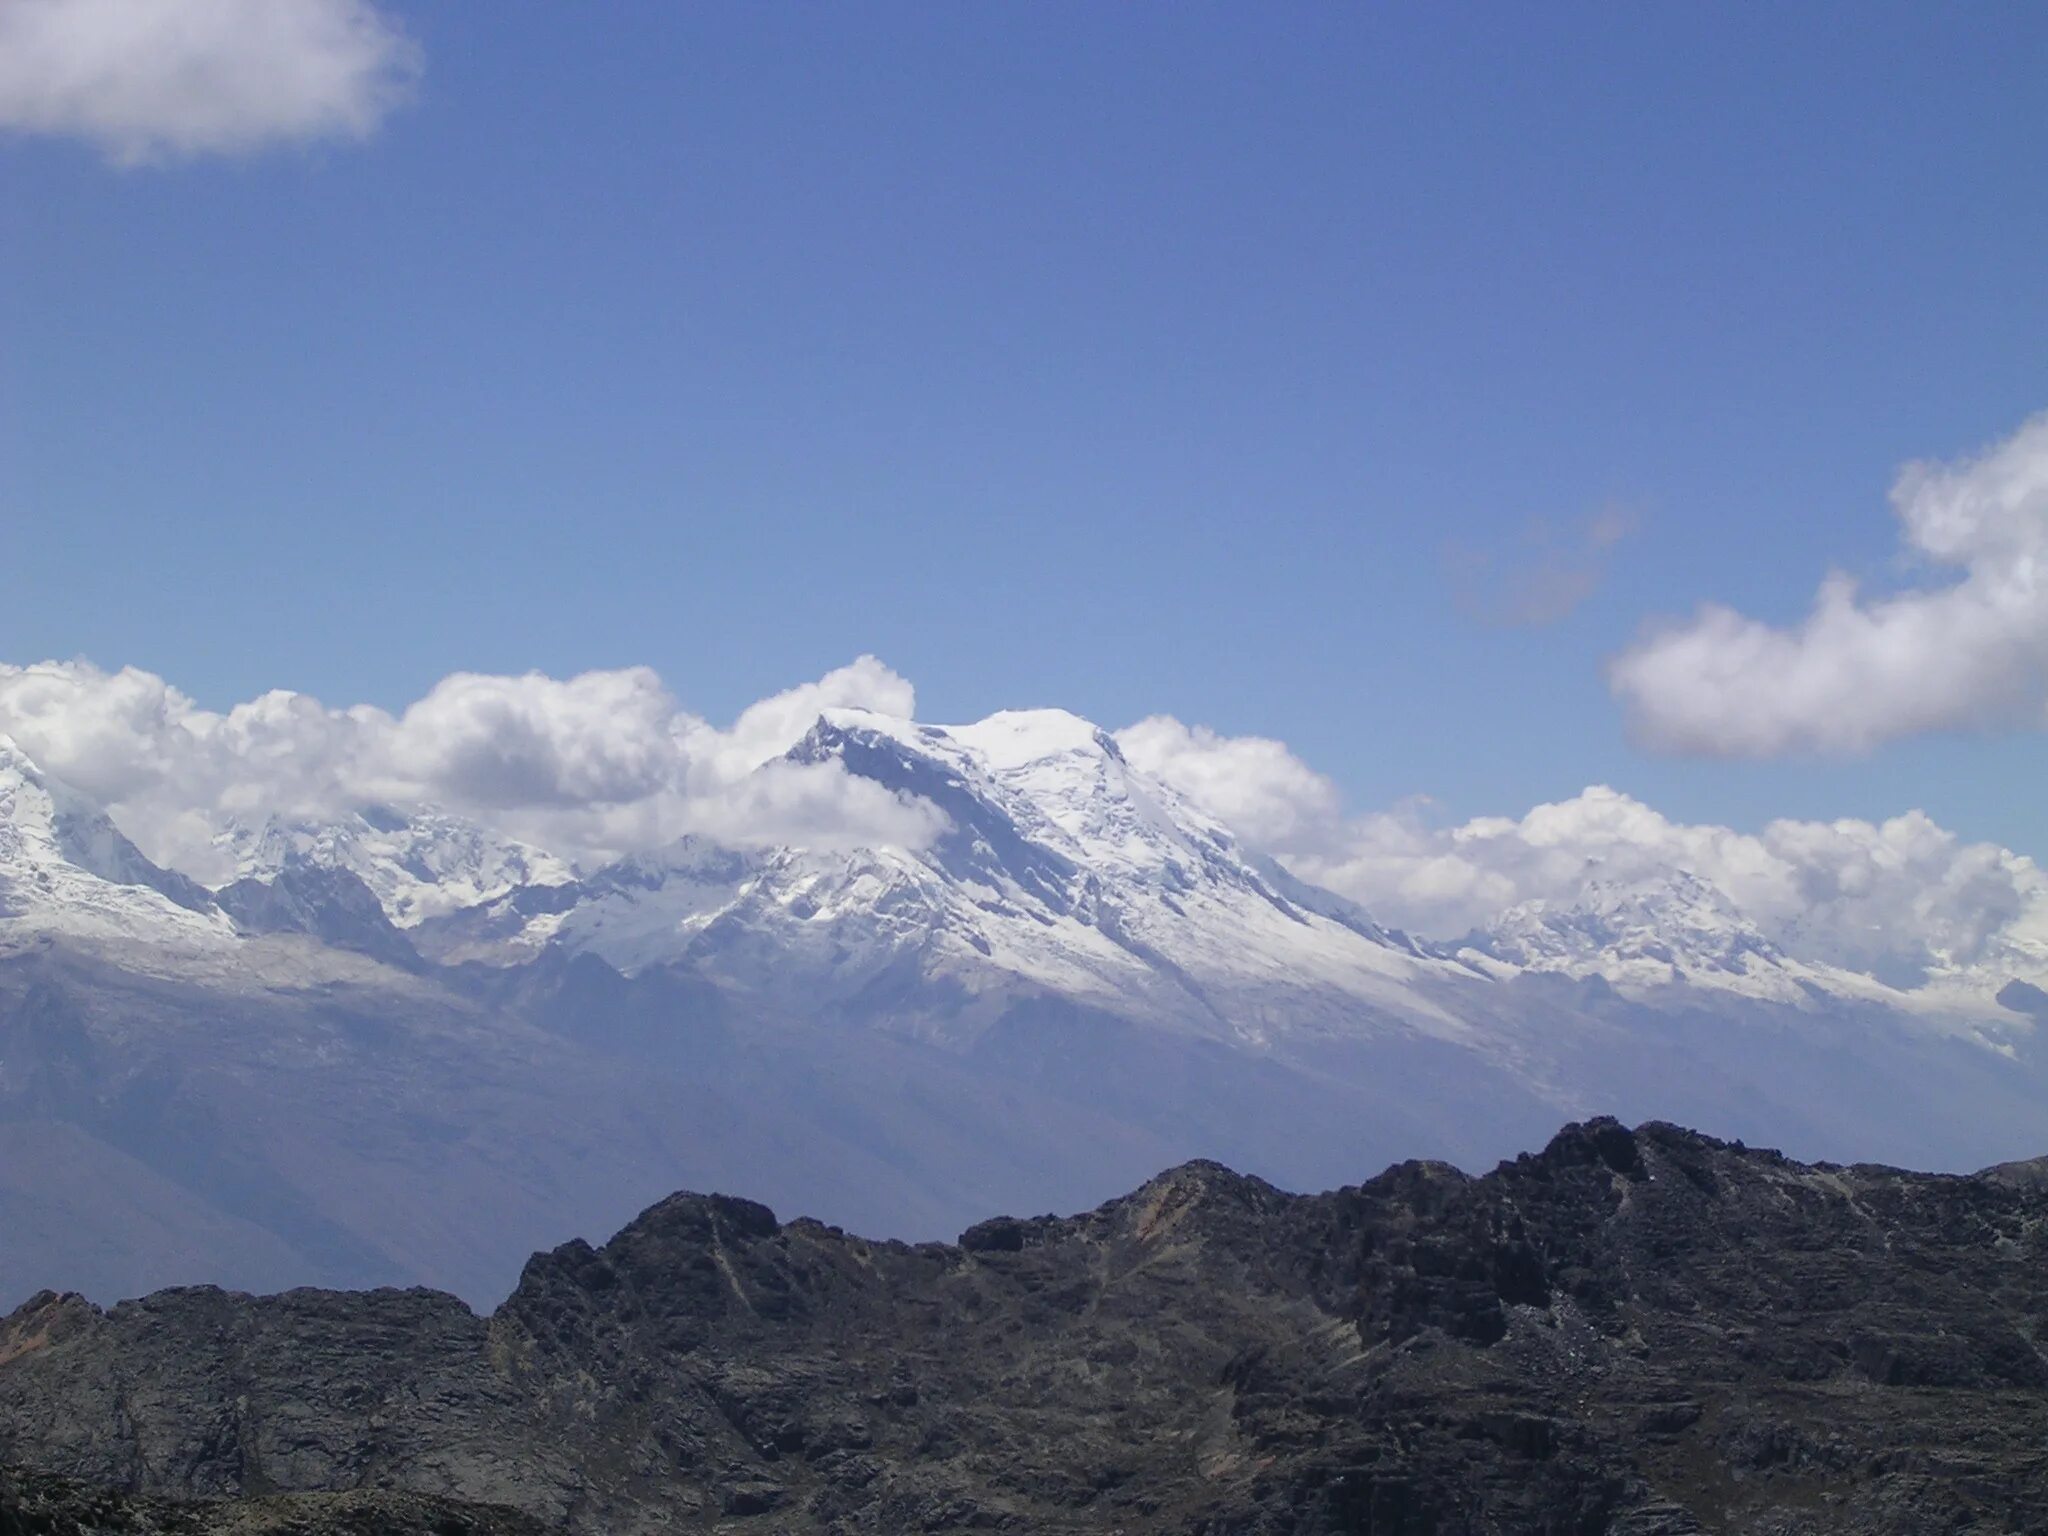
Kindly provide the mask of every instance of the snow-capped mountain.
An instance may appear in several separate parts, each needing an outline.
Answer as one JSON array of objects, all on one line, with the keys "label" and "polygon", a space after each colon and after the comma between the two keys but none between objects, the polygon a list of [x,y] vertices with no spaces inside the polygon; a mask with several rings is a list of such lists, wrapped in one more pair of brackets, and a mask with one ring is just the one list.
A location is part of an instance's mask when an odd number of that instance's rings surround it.
[{"label": "snow-capped mountain", "polygon": [[1782,967],[1786,957],[1713,885],[1692,872],[1677,870],[1643,882],[1588,881],[1579,899],[1569,903],[1529,901],[1508,909],[1478,937],[1474,946],[1523,968],[1568,971],[1592,968],[1617,980],[1638,969],[1654,981],[1750,974]]},{"label": "snow-capped mountain", "polygon": [[1635,880],[1589,879],[1575,901],[1521,901],[1455,948],[1466,960],[1496,972],[1596,977],[1635,995],[1654,995],[1673,986],[1705,989],[1802,1008],[1825,1006],[1831,1001],[1901,1001],[1892,988],[1871,977],[1789,956],[1741,911],[1733,899],[1691,870],[1671,868]]},{"label": "snow-capped mountain", "polygon": [[946,816],[946,829],[926,848],[728,850],[695,840],[609,866],[535,910],[510,897],[421,936],[445,954],[518,958],[548,947],[597,955],[625,973],[683,963],[731,988],[792,1004],[800,999],[936,1025],[988,1020],[1023,996],[1047,998],[1228,1039],[1258,1042],[1276,1031],[1368,1031],[1385,1016],[1437,1034],[1458,1035],[1463,1026],[1415,983],[1455,970],[1329,893],[1314,890],[1252,853],[1173,788],[1132,768],[1108,733],[1062,710],[1006,712],[969,726],[934,727],[855,710],[829,710],[786,757],[794,765],[834,763],[891,791],[928,800]]},{"label": "snow-capped mountain", "polygon": [[1524,901],[1504,911],[1491,923],[1445,950],[1494,975],[1551,974],[1602,980],[1637,998],[1670,1002],[1707,992],[1814,1010],[1845,1005],[1873,1005],[1956,1026],[1975,1020],[1997,1028],[2013,1022],[2009,986],[2048,978],[2048,949],[2010,938],[1969,966],[1947,966],[1912,978],[1882,977],[1790,953],[1719,888],[1692,871],[1675,868],[1627,879],[1589,878],[1573,901]]},{"label": "snow-capped mountain", "polygon": [[272,817],[254,825],[229,819],[215,844],[231,858],[237,880],[270,881],[295,862],[352,873],[370,889],[396,927],[408,928],[424,920],[494,899],[520,887],[562,885],[575,877],[573,864],[468,820],[428,806],[407,813],[387,806],[367,806],[330,823]]},{"label": "snow-capped mountain", "polygon": [[[1458,945],[1418,943],[1286,872],[1073,714],[1027,710],[953,728],[834,708],[759,772],[852,777],[936,808],[918,845],[729,847],[692,838],[579,875],[565,862],[443,813],[366,811],[325,826],[262,824],[224,834],[243,874],[211,894],[150,863],[98,809],[0,748],[0,1210],[17,1240],[0,1257],[0,1288],[71,1282],[111,1295],[180,1280],[452,1283],[486,1299],[548,1231],[629,1211],[676,1185],[733,1190],[883,1233],[941,1236],[996,1208],[1080,1206],[1164,1163],[1211,1155],[1291,1184],[1328,1186],[1410,1154],[1480,1165],[1589,1112],[1678,1119],[1820,1155],[1967,1167],[2048,1146],[2048,992],[1997,972],[2000,957],[1911,992],[1805,962],[1690,872],[1591,883],[1574,902],[1524,905]],[[206,1238],[181,1248],[161,1212]]]},{"label": "snow-capped mountain", "polygon": [[1795,1004],[1829,993],[1862,996],[1881,991],[1865,978],[1795,960],[1776,945],[1721,890],[1691,871],[1672,869],[1650,878],[1621,881],[1592,878],[1574,902],[1536,900],[1517,904],[1463,942],[1462,951],[1517,970],[1601,978],[1618,986],[1639,990],[1684,986],[1702,987]]},{"label": "snow-capped mountain", "polygon": [[12,740],[0,735],[0,921],[14,929],[59,932],[85,937],[185,944],[231,938],[233,925],[204,889],[186,877],[153,864],[117,828],[101,808],[41,770]]},{"label": "snow-capped mountain", "polygon": [[1040,1000],[1255,1047],[1287,1035],[1368,1039],[1390,1027],[1468,1043],[1500,1033],[1496,1003],[1475,989],[1529,974],[1598,979],[1646,1001],[1716,993],[1806,1009],[1869,1004],[1945,1019],[2013,1023],[2004,989],[2048,975],[2009,943],[1975,968],[1948,968],[1917,990],[1790,955],[1723,892],[1690,870],[1589,880],[1575,900],[1524,902],[1455,944],[1418,943],[1249,848],[1173,786],[1132,766],[1109,734],[1064,710],[1007,711],[970,725],[942,727],[854,709],[831,709],[767,771],[827,765],[938,809],[943,829],[924,846],[730,848],[695,837],[579,875],[572,863],[447,811],[368,806],[334,821],[228,822],[217,840],[238,873],[216,896],[147,860],[100,809],[46,778],[12,745],[0,757],[7,810],[0,903],[56,927],[184,942],[290,931],[407,968],[427,960],[519,965],[546,954],[593,956],[626,975],[678,968],[784,1016],[836,1012],[940,1036],[968,1036],[1026,1000]]},{"label": "snow-capped mountain", "polygon": [[856,1010],[944,1032],[998,1015],[1020,997],[1039,996],[1250,1044],[1290,1033],[1367,1037],[1389,1025],[1465,1040],[1498,1008],[1474,988],[1528,974],[1600,979],[1631,996],[1669,1003],[1684,996],[1725,995],[1812,1010],[1840,1003],[2012,1021],[1994,996],[2010,977],[1909,995],[1875,978],[1787,954],[1713,884],[1682,868],[1623,880],[1592,878],[1573,902],[1523,902],[1462,942],[1430,944],[1383,927],[1355,903],[1306,883],[1237,839],[1174,787],[1132,767],[1109,734],[1061,710],[1007,712],[968,726],[938,727],[855,710],[828,710],[783,761],[826,764],[938,807],[946,829],[926,847],[731,849],[696,838],[612,864],[583,880],[517,891],[423,924],[417,940],[440,959],[517,963],[549,950],[596,955],[626,974],[675,965],[787,1008]]}]

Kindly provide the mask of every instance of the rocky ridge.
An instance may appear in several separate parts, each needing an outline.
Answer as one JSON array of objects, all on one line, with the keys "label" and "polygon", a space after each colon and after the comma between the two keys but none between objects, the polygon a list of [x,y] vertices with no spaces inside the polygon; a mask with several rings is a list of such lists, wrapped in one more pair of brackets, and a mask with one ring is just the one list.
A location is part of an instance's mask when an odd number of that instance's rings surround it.
[{"label": "rocky ridge", "polygon": [[514,1510],[387,1492],[289,1495],[218,1501],[180,1501],[117,1493],[42,1474],[0,1468],[0,1536],[542,1536],[547,1528]]},{"label": "rocky ridge", "polygon": [[680,1194],[649,1209],[600,1249],[575,1241],[532,1259],[512,1296],[487,1318],[436,1292],[167,1292],[106,1309],[46,1292],[0,1324],[0,1459],[156,1498],[380,1490],[510,1505],[569,1531],[1289,1533],[1880,1533],[2041,1530],[2048,1521],[2048,1174],[2029,1164],[1960,1177],[1802,1163],[1669,1127],[1599,1121],[1569,1126],[1544,1148],[1475,1179],[1439,1163],[1403,1163],[1361,1186],[1302,1197],[1207,1162],[1181,1166],[1084,1216],[983,1221],[951,1245],[873,1242],[743,1200]]},{"label": "rocky ridge", "polygon": [[833,770],[943,813],[928,845],[727,847],[687,841],[581,874],[447,814],[368,809],[327,827],[269,824],[230,848],[243,875],[210,892],[151,862],[91,803],[0,743],[0,1231],[0,1308],[52,1284],[107,1301],[198,1281],[250,1289],[423,1283],[487,1304],[504,1296],[532,1248],[585,1226],[608,1231],[671,1188],[723,1188],[883,1236],[933,1239],[998,1209],[1083,1209],[1165,1165],[1210,1156],[1294,1188],[1320,1188],[1401,1155],[1483,1168],[1567,1120],[1602,1113],[1704,1124],[1810,1155],[1965,1170],[2048,1146],[2048,1003],[2017,979],[1951,1013],[1779,951],[1698,880],[1610,884],[1580,906],[1523,910],[1515,928],[1455,949],[1416,942],[1286,873],[1075,715],[1027,710],[952,729],[830,709],[762,773]]}]

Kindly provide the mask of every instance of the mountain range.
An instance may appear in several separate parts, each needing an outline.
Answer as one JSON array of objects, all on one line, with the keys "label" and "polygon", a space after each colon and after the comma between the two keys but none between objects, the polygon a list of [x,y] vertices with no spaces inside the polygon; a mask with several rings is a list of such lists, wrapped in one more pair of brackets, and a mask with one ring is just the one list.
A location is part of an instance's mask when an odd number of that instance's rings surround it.
[{"label": "mountain range", "polygon": [[1081,1208],[1187,1157],[1216,1157],[1289,1187],[1324,1187],[1359,1167],[1415,1154],[1482,1166],[1575,1114],[1677,1119],[1812,1154],[1964,1169],[2048,1146],[2048,1090],[2037,1029],[2048,1013],[2048,968],[2017,952],[1905,986],[1786,950],[1695,870],[1589,880],[1573,903],[1526,903],[1454,940],[1405,935],[1241,841],[1172,785],[1131,765],[1114,737],[1064,711],[1016,711],[952,729],[831,708],[768,770],[825,764],[935,813],[923,844],[729,846],[697,836],[587,869],[444,810],[366,804],[337,819],[250,818],[215,829],[233,877],[211,888],[151,863],[96,805],[0,744],[0,1223],[0,1297],[54,1284],[108,1299],[188,1280],[246,1285],[430,1283],[483,1303],[505,1293],[528,1251],[563,1228],[610,1228],[675,1186],[728,1189],[887,1236],[937,1238],[998,1209]]}]

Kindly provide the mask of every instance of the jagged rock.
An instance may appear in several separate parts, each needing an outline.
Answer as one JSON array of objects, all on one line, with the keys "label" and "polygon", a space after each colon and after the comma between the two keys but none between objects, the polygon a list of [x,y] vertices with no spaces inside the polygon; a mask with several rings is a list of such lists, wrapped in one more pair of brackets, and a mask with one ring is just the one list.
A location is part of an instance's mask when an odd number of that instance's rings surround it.
[{"label": "jagged rock", "polygon": [[320,865],[301,858],[290,858],[269,879],[244,878],[215,891],[214,898],[244,932],[258,934],[295,933],[308,935],[330,946],[363,954],[401,969],[418,970],[423,963],[414,948],[389,919],[370,886],[348,869]]},{"label": "jagged rock", "polygon": [[983,1222],[955,1245],[873,1242],[741,1200],[680,1194],[651,1208],[600,1249],[578,1241],[533,1258],[512,1297],[487,1320],[435,1292],[165,1293],[106,1309],[46,1292],[0,1324],[0,1459],[160,1499],[375,1490],[506,1505],[576,1532],[1106,1531],[1305,1536],[1537,1532],[1569,1536],[2040,1530],[2048,1526],[2047,1185],[2029,1168],[1953,1177],[1804,1164],[1665,1126],[1593,1121],[1478,1179],[1439,1163],[1403,1163],[1360,1187],[1299,1197],[1209,1163],[1185,1165],[1084,1216]]}]

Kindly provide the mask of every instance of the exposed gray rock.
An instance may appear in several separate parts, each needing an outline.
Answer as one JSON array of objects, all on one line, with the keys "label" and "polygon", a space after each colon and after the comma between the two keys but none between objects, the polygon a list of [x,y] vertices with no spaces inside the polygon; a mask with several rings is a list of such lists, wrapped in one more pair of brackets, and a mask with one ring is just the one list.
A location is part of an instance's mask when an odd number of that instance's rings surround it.
[{"label": "exposed gray rock", "polygon": [[1590,1122],[1477,1180],[1443,1164],[1406,1163],[1357,1188],[1297,1197],[1209,1162],[1182,1166],[1085,1216],[983,1222],[956,1245],[872,1242],[742,1200],[680,1194],[649,1209],[600,1249],[575,1241],[531,1260],[514,1295],[487,1320],[432,1292],[165,1293],[108,1309],[45,1293],[0,1325],[0,1459],[145,1494],[182,1497],[384,1488],[514,1507],[574,1531],[1089,1531],[1240,1533],[1758,1533],[2040,1529],[2048,1520],[2047,1187],[2008,1171],[1967,1178],[1805,1164],[1663,1126]]},{"label": "exposed gray rock", "polygon": [[547,1528],[515,1511],[388,1492],[300,1495],[195,1503],[116,1493],[41,1474],[0,1468],[0,1536],[541,1536]]},{"label": "exposed gray rock", "polygon": [[325,866],[297,857],[288,859],[270,879],[244,878],[215,891],[214,899],[244,931],[259,934],[297,933],[311,936],[335,948],[357,952],[405,970],[419,970],[423,963],[412,945],[392,923],[368,884],[347,869]]}]

